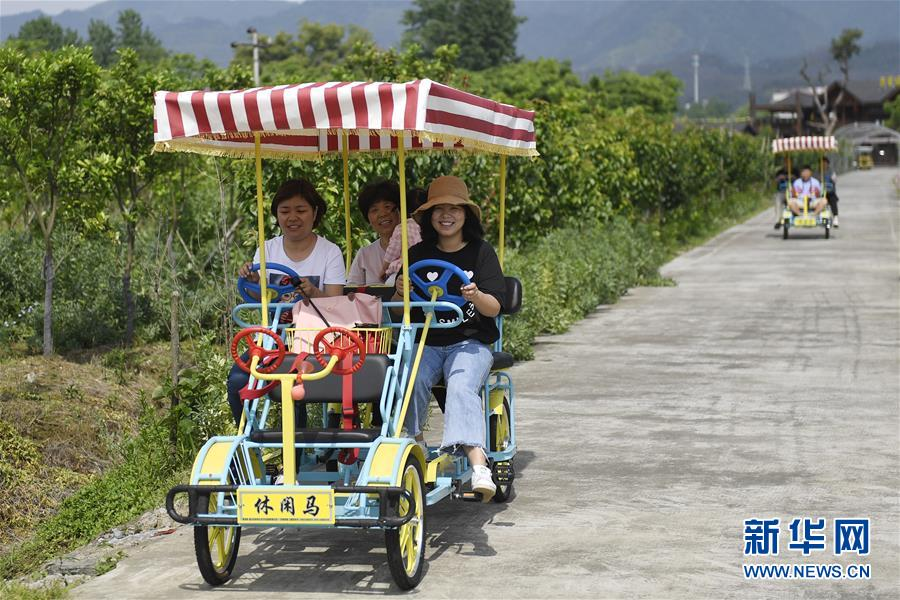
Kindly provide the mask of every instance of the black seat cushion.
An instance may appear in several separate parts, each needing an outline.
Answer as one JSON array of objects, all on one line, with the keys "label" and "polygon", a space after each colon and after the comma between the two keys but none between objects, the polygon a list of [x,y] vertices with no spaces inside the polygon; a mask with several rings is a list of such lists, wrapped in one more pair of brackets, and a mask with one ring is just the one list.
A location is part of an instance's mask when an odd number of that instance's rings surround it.
[{"label": "black seat cushion", "polygon": [[504,303],[501,309],[501,313],[505,315],[511,315],[517,313],[521,308],[523,295],[522,284],[516,277],[504,277],[505,283],[505,294]]},{"label": "black seat cushion", "polygon": [[[353,443],[357,444],[370,443],[380,436],[380,429],[356,429],[352,430],[330,429],[303,429],[295,431],[295,443],[320,443],[324,444],[337,443]],[[279,428],[269,430],[257,430],[250,433],[250,440],[255,443],[282,443],[282,432]]]},{"label": "black seat cushion", "polygon": [[498,370],[512,367],[514,363],[514,358],[509,352],[493,352],[493,361],[492,370]]},{"label": "black seat cushion", "polygon": [[[376,403],[380,401],[387,370],[391,363],[390,358],[384,354],[367,354],[363,366],[357,372],[352,375],[353,387],[353,397],[355,403]],[[332,374],[320,380],[304,382],[305,394],[304,402],[327,403],[342,402],[343,375]],[[291,366],[295,360],[296,354],[288,353],[275,373],[288,373]],[[323,369],[314,357],[310,356],[305,360],[314,366],[314,372]],[[280,398],[280,383],[272,392],[272,397]]]}]

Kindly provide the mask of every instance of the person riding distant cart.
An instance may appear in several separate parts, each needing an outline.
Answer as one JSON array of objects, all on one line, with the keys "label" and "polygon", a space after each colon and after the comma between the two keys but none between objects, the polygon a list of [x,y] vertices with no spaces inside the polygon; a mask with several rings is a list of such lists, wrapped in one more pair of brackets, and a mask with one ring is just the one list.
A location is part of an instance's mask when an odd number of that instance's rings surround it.
[{"label": "person riding distant cart", "polygon": [[789,203],[791,211],[796,215],[802,215],[804,211],[804,207],[803,198],[810,198],[808,208],[813,210],[813,213],[817,215],[827,206],[827,200],[822,194],[822,187],[820,182],[816,178],[812,176],[812,168],[808,165],[804,165],[801,170],[801,175],[792,183],[792,196]]},{"label": "person riding distant cart", "polygon": [[827,156],[823,158],[824,168],[823,176],[827,201],[830,208],[834,216],[833,221],[833,227],[838,229],[839,225],[838,213],[839,215],[838,205],[839,199],[836,192],[836,181],[837,177],[835,172],[831,167],[829,158]]}]

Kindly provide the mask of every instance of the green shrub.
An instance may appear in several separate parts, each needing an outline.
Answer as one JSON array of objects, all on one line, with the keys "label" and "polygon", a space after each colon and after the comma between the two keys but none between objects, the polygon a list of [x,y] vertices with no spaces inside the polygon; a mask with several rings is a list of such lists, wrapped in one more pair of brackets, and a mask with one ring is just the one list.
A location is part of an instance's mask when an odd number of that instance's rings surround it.
[{"label": "green shrub", "polygon": [[104,531],[159,505],[168,489],[180,479],[179,464],[170,449],[168,427],[164,420],[154,416],[150,408],[145,406],[139,436],[122,446],[122,463],[100,477],[94,479],[64,500],[55,515],[40,525],[32,538],[0,558],[0,579],[30,572],[47,559],[85,544]]},{"label": "green shrub", "polygon": [[663,258],[662,245],[646,226],[635,226],[619,216],[605,224],[555,230],[538,243],[525,249],[511,253],[504,270],[522,281],[524,292],[522,311],[505,322],[504,347],[520,359],[532,359],[534,337],[542,333],[561,333],[599,304],[615,302],[629,287],[636,285],[643,279],[654,275]]}]

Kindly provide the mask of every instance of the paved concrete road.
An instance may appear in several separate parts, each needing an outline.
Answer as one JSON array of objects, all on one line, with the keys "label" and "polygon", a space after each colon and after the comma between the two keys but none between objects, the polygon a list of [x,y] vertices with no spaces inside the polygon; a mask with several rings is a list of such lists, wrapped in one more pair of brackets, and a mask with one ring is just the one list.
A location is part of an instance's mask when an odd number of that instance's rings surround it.
[{"label": "paved concrete road", "polygon": [[[635,290],[615,306],[603,307],[568,334],[542,340],[534,361],[512,369],[520,395],[517,497],[507,505],[479,505],[444,502],[429,510],[428,572],[415,595],[422,598],[781,597],[897,596],[900,585],[900,457],[898,289],[898,238],[900,207],[885,170],[841,177],[842,228],[828,242],[816,231],[782,242],[768,212],[671,262],[663,271],[678,282],[677,287]],[[153,598],[277,598],[336,597],[342,594],[394,594],[379,533],[352,531],[313,532],[269,530],[243,540],[234,582],[212,592],[195,569],[190,531],[184,528],[122,561],[114,571],[76,589],[78,597]],[[780,556],[746,561],[756,563],[870,563],[870,581],[745,581],[742,574],[743,519],[774,516],[782,520]],[[828,518],[828,543],[832,544],[831,520],[836,517],[871,517],[871,554],[860,559],[833,556],[830,549],[807,557],[787,549],[789,520],[802,516]]]}]

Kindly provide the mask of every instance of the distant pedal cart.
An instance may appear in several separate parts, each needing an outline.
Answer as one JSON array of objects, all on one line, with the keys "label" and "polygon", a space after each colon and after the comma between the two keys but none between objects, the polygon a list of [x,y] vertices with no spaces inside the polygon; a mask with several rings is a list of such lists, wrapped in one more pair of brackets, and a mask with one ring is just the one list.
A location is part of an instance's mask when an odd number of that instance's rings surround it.
[{"label": "distant pedal cart", "polygon": [[868,170],[872,168],[874,163],[871,153],[861,153],[857,160],[858,170]]},{"label": "distant pedal cart", "polygon": [[[833,182],[826,182],[824,164],[825,153],[837,150],[837,143],[833,136],[801,136],[790,138],[781,138],[773,140],[772,145],[773,155],[783,154],[785,158],[785,171],[790,175],[792,154],[805,153],[819,153],[819,175],[823,188],[821,192],[823,196],[815,197],[806,196],[800,197],[793,195],[793,182],[789,179],[783,183],[783,189],[785,196],[785,205],[782,215],[782,236],[786,241],[792,228],[808,229],[822,227],[825,239],[829,239],[833,223],[833,217],[830,206],[826,206],[818,215],[811,210],[810,206],[820,200],[825,199],[824,194],[833,190]],[[800,200],[803,204],[803,212],[798,215],[793,212],[790,207],[791,200]]]},{"label": "distant pedal cart", "polygon": [[[237,285],[246,302],[235,307],[232,318],[241,329],[230,346],[233,359],[252,377],[242,394],[243,414],[237,434],[213,437],[198,452],[188,484],[171,488],[166,499],[167,511],[175,521],[193,525],[197,564],[204,581],[215,586],[230,580],[237,559],[241,532],[246,527],[359,528],[384,530],[388,567],[399,589],[413,589],[424,575],[427,507],[447,498],[483,502],[482,494],[468,490],[473,469],[466,458],[439,453],[437,446],[424,449],[402,431],[428,330],[455,327],[462,322],[465,300],[447,290],[449,281],[469,282],[468,274],[452,264],[434,260],[409,264],[407,232],[406,153],[457,152],[499,156],[498,258],[503,265],[507,156],[537,156],[533,112],[483,98],[426,79],[404,83],[313,83],[224,92],[157,92],[155,96],[155,150],[256,159],[259,284],[241,278]],[[403,271],[406,282],[402,302],[383,301],[381,321],[349,328],[325,327],[311,332],[281,320],[294,306],[278,300],[287,289],[267,284],[266,268],[293,275],[286,266],[266,263],[262,159],[302,160],[335,157],[342,161],[347,268],[352,256],[349,177],[351,157],[384,157],[390,161],[396,155],[400,196]],[[497,319],[501,335],[493,348],[494,365],[482,390],[485,427],[484,445],[497,490],[492,500],[500,503],[511,498],[516,450],[514,383],[505,370],[512,365],[512,356],[503,351],[502,318],[520,310],[522,294],[520,281],[506,277],[506,300]],[[302,428],[295,423],[295,406],[321,407],[321,421]],[[390,298],[394,288],[348,288],[344,291]],[[412,308],[424,311],[424,323],[411,321]],[[187,498],[187,508],[175,509],[178,496]],[[250,347],[246,360],[239,350],[240,343]]]}]

